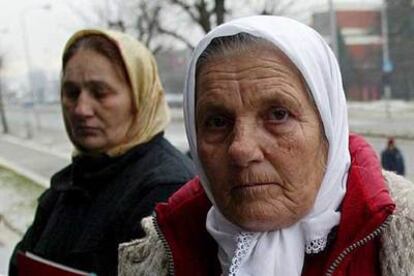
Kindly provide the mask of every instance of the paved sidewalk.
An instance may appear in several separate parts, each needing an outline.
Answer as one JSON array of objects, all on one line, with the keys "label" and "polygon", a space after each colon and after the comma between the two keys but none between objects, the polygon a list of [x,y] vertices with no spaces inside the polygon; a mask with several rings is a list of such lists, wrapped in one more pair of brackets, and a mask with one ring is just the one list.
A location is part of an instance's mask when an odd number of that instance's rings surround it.
[{"label": "paved sidewalk", "polygon": [[52,175],[70,163],[70,154],[65,154],[26,139],[22,139],[7,135],[0,135],[0,165],[10,169],[36,182],[45,187],[49,187],[49,180]]},{"label": "paved sidewalk", "polygon": [[[8,135],[0,135],[0,165],[30,179],[35,182],[46,188],[50,186],[50,177],[55,173],[70,163],[70,151],[60,151],[50,146],[45,145],[36,140],[30,140]],[[10,214],[0,214],[0,276],[5,275],[7,272],[10,255],[15,244],[20,238],[21,233],[11,228],[6,223]]]}]

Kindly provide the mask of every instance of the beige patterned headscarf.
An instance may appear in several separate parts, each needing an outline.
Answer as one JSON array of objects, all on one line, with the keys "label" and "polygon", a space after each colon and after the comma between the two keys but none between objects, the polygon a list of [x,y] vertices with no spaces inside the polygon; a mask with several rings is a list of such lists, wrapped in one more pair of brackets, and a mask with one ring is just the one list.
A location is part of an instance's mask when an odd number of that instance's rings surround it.
[{"label": "beige patterned headscarf", "polygon": [[[147,142],[157,134],[165,129],[170,120],[170,112],[165,97],[163,89],[158,73],[156,62],[153,56],[147,48],[133,37],[126,34],[114,31],[95,29],[87,29],[76,32],[68,41],[64,49],[65,54],[69,47],[81,38],[90,35],[101,35],[114,43],[118,48],[123,59],[130,82],[132,91],[132,101],[137,110],[134,115],[132,127],[129,129],[124,142],[108,150],[106,153],[111,156],[117,156],[122,154],[129,150],[133,146]],[[81,149],[76,149],[77,153],[82,153]]]}]

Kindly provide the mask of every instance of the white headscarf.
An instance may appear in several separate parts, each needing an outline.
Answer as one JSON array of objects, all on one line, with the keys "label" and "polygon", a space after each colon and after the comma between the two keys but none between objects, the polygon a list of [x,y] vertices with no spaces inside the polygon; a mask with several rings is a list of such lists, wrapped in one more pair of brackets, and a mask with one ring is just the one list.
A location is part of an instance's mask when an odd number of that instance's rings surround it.
[{"label": "white headscarf", "polygon": [[[316,253],[325,249],[327,237],[332,228],[339,224],[340,216],[338,209],[345,195],[347,175],[350,163],[350,156],[348,148],[348,138],[349,134],[346,103],[339,67],[335,57],[329,47],[320,35],[308,26],[287,18],[272,16],[253,16],[232,21],[215,28],[203,38],[195,49],[187,71],[184,99],[184,112],[187,136],[193,158],[201,178],[202,184],[213,205],[208,214],[206,223],[207,229],[220,246],[218,256],[224,274],[237,275],[287,275],[292,276],[301,274],[305,253]],[[262,232],[258,233],[246,232],[228,221],[219,211],[214,202],[208,180],[198,157],[195,121],[195,66],[200,55],[206,48],[213,38],[234,35],[243,32],[269,40],[282,51],[289,58],[302,74],[311,93],[321,117],[329,147],[326,171],[315,202],[313,207],[307,215],[295,224],[290,227],[270,232]]]}]

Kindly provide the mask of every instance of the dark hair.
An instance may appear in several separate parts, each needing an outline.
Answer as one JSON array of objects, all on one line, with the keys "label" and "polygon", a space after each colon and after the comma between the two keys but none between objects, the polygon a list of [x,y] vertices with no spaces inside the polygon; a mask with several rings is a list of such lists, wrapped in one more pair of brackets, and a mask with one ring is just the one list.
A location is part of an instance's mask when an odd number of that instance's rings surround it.
[{"label": "dark hair", "polygon": [[388,146],[394,146],[395,142],[395,141],[394,137],[388,137],[388,141],[387,142]]},{"label": "dark hair", "polygon": [[102,35],[96,34],[92,34],[80,38],[73,43],[68,48],[65,52],[62,58],[62,72],[65,72],[65,67],[68,61],[81,49],[87,49],[92,50],[100,54],[105,57],[114,65],[121,71],[122,75],[127,82],[131,87],[130,81],[123,58],[119,49],[112,41]]},{"label": "dark hair", "polygon": [[214,38],[203,52],[202,52],[197,61],[196,68],[196,72],[198,72],[201,66],[206,63],[211,59],[216,57],[225,56],[231,54],[243,54],[250,50],[260,47],[267,47],[271,49],[273,48],[279,50],[274,44],[267,40],[263,38],[254,36],[245,32],[241,32],[234,35],[228,36],[218,37]]},{"label": "dark hair", "polygon": [[[196,66],[196,80],[199,76],[198,75],[202,66],[207,63],[211,60],[218,57],[223,57],[228,56],[234,54],[239,55],[243,55],[248,52],[258,48],[264,48],[273,49],[278,52],[283,56],[286,57],[287,62],[290,62],[300,75],[306,89],[307,94],[314,108],[319,112],[317,108],[312,94],[308,86],[301,73],[288,57],[274,44],[268,40],[264,38],[258,37],[248,33],[241,32],[234,35],[228,36],[217,37],[213,39],[206,48],[200,55],[197,61]],[[196,88],[197,90],[197,83]]]}]

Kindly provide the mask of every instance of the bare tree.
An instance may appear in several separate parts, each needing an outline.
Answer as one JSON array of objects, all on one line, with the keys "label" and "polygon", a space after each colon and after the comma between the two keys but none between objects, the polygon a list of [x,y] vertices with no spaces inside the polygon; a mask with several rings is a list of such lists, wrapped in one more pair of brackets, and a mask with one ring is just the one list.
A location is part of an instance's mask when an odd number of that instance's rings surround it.
[{"label": "bare tree", "polygon": [[265,0],[264,1],[264,2],[261,6],[259,12],[260,14],[265,15],[282,15],[288,13],[290,8],[294,5],[294,0],[283,1]]},{"label": "bare tree", "polygon": [[161,43],[156,42],[160,35],[159,28],[161,6],[160,1],[142,0],[106,0],[104,1],[92,3],[93,9],[92,14],[89,10],[79,8],[75,1],[71,1],[65,2],[67,6],[73,13],[86,26],[98,26],[117,30],[123,32],[129,33],[133,35],[155,54],[163,48]]},{"label": "bare tree", "polygon": [[[236,0],[168,0],[164,0],[166,8],[174,6],[180,9],[183,15],[185,15],[190,19],[189,25],[194,25],[201,29],[203,33],[209,32],[212,28],[225,22],[230,17],[237,17],[237,9],[226,8],[232,3],[241,2]],[[265,0],[256,3],[256,5],[250,8],[252,14],[275,15],[285,14],[294,4],[293,0]],[[192,49],[194,46],[185,34],[185,30],[180,30],[174,29],[174,26],[170,27],[163,26],[160,21],[159,28],[160,33],[171,36],[185,44],[188,48]],[[247,7],[251,6],[250,1],[246,0],[244,2],[244,6]]]},{"label": "bare tree", "polygon": [[[253,7],[250,0],[164,0],[131,0],[127,1],[117,0],[107,0],[99,3],[95,10],[95,20],[101,21],[101,25],[108,27],[135,34],[139,40],[155,53],[166,48],[165,37],[169,37],[184,44],[188,49],[193,49],[196,40],[188,34],[194,29],[198,29],[201,34],[209,32],[214,27],[223,23],[229,18],[233,18],[238,16],[238,10],[232,6],[236,3],[249,9],[251,14],[263,14],[268,15],[273,14],[277,15],[286,14],[294,4],[294,0],[268,0],[256,1]],[[80,9],[72,2],[68,2],[68,6],[80,18],[86,23],[91,22],[91,15]],[[181,27],[176,24],[170,24],[170,18],[176,16],[176,21],[185,22],[185,27]],[[117,10],[117,16],[111,16],[109,11],[111,7]],[[171,14],[173,9],[178,14]],[[110,8],[108,3],[113,4]]]},{"label": "bare tree", "polygon": [[161,7],[160,3],[157,1],[140,1],[138,4],[138,9],[141,15],[136,17],[136,25],[138,39],[143,43],[155,54],[163,48],[161,44],[153,42],[155,37],[159,36],[159,27]]}]

